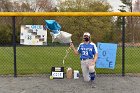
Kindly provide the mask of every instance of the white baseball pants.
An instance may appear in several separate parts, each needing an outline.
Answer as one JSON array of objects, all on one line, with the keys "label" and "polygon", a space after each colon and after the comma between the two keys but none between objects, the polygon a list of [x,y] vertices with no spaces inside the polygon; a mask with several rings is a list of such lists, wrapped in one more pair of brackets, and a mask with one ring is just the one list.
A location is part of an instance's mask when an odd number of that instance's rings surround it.
[{"label": "white baseball pants", "polygon": [[88,59],[86,60],[81,60],[81,64],[82,72],[84,80],[85,81],[90,81],[90,77],[89,73],[95,72],[95,64],[94,64],[91,66],[88,65],[94,60],[92,59]]}]

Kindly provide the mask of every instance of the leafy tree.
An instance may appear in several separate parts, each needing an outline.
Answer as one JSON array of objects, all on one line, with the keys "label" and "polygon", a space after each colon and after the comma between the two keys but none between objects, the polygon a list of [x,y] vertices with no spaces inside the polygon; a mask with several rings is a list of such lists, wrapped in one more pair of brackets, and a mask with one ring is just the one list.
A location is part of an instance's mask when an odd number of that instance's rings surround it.
[{"label": "leafy tree", "polygon": [[[34,1],[28,0],[21,0],[17,2],[17,1],[10,2],[12,1],[10,0],[0,0],[0,7],[1,5],[0,10],[2,12],[35,12],[50,11],[55,11],[55,7],[54,7],[52,2],[49,0],[37,0],[33,2]],[[10,17],[0,17],[0,39],[1,37],[0,43],[9,43],[11,39],[12,25],[12,18]],[[16,17],[16,38],[17,36],[16,40],[17,42],[21,41],[19,40],[20,32],[20,27],[21,25],[25,25],[40,24],[38,23],[42,24],[44,21],[43,19],[43,22],[41,16],[40,18],[34,17]],[[3,37],[3,41],[2,39]],[[7,38],[7,42],[6,40]]]},{"label": "leafy tree", "polygon": [[3,45],[8,44],[12,44],[12,35],[11,26],[7,24],[8,25],[0,25],[0,44]]},{"label": "leafy tree", "polygon": [[[112,40],[112,36],[113,26],[112,28],[113,21],[113,17],[93,17],[87,16],[89,17],[64,17],[61,19],[57,19],[60,24],[61,22],[62,28],[62,30],[73,34],[72,38],[74,43],[75,42],[78,43],[82,41],[82,36],[84,32],[89,32],[91,33],[92,41],[97,42],[109,42],[114,40]],[[107,3],[103,1],[99,0],[65,0],[64,2],[60,2],[59,11],[63,12],[67,11],[68,12],[85,12],[89,11],[87,12],[106,12],[110,11],[111,6]]]},{"label": "leafy tree", "polygon": [[130,6],[131,6],[132,2],[132,0],[121,0],[123,4]]}]

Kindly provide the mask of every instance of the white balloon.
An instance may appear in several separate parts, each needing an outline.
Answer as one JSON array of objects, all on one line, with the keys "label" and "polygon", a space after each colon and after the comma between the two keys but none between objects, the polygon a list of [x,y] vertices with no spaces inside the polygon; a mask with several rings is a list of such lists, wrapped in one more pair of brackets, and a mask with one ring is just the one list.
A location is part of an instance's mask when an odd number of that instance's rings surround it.
[{"label": "white balloon", "polygon": [[55,34],[52,32],[50,32],[51,36],[52,36],[52,42],[66,43],[68,43],[72,42],[71,38],[72,34],[62,31],[59,32],[61,33]]}]

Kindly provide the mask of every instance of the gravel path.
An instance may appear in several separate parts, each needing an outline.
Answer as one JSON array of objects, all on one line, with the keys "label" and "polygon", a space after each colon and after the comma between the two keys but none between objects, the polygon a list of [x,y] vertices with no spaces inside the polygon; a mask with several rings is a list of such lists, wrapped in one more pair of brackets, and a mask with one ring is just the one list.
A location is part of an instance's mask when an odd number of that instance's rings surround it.
[{"label": "gravel path", "polygon": [[16,77],[18,78],[10,77],[0,77],[0,93],[140,93],[140,77],[133,77],[127,76],[123,77],[115,76],[97,76],[96,83],[97,83],[96,88],[91,88],[89,84],[90,83],[84,82],[82,77],[79,77],[81,78],[76,80],[72,79],[57,79],[51,80],[50,81],[49,76],[39,77],[27,77],[23,76],[25,77]]}]

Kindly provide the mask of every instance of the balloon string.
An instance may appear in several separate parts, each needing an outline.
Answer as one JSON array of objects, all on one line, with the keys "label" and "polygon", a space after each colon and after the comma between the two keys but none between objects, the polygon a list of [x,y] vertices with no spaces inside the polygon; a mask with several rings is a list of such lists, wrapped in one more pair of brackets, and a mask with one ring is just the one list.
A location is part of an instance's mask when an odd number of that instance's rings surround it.
[{"label": "balloon string", "polygon": [[65,64],[65,60],[67,57],[70,51],[71,47],[70,47],[66,50],[66,54],[63,59],[63,66]]}]

